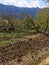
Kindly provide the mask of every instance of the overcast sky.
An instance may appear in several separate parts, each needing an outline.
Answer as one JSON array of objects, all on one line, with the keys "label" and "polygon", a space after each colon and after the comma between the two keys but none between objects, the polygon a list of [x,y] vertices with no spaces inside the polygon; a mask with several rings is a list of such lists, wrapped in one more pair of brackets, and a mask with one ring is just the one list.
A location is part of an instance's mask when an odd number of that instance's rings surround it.
[{"label": "overcast sky", "polygon": [[44,2],[41,0],[0,0],[0,4],[1,3],[8,5],[12,5],[20,7],[38,7],[42,8],[46,6]]}]

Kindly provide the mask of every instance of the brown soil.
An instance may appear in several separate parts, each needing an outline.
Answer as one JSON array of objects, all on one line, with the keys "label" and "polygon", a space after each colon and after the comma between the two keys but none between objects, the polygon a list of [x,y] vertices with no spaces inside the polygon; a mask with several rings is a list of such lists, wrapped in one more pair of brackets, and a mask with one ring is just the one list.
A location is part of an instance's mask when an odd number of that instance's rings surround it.
[{"label": "brown soil", "polygon": [[29,36],[29,39],[27,35],[28,40],[24,41],[20,41],[11,43],[8,43],[4,45],[0,45],[0,65],[40,65],[41,62],[48,57],[49,57],[49,37],[46,36],[42,34],[39,34],[35,35]]}]

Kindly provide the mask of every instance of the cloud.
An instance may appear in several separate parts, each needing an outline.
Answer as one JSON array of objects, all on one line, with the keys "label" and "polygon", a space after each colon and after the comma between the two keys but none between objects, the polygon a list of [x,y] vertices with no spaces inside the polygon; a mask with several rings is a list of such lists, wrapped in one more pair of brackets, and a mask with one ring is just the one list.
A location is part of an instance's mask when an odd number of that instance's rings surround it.
[{"label": "cloud", "polygon": [[45,6],[42,0],[10,0],[12,1],[8,0],[0,0],[0,4],[1,3],[8,5],[13,5],[19,7],[31,7],[29,8],[34,7],[38,7],[43,8]]},{"label": "cloud", "polygon": [[45,3],[49,8],[49,0],[43,0],[41,1],[45,2]]}]

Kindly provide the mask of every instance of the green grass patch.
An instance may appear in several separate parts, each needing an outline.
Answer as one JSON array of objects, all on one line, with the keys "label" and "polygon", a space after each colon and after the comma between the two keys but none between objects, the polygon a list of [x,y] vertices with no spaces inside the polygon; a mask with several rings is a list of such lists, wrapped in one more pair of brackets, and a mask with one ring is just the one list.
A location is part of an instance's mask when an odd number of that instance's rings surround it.
[{"label": "green grass patch", "polygon": [[[1,46],[3,44],[6,44],[8,43],[20,41],[27,40],[23,37],[30,34],[32,34],[32,31],[26,31],[28,32],[24,32],[12,33],[14,32],[10,33],[0,33],[0,42]],[[9,38],[9,39],[8,40],[8,38]]]}]

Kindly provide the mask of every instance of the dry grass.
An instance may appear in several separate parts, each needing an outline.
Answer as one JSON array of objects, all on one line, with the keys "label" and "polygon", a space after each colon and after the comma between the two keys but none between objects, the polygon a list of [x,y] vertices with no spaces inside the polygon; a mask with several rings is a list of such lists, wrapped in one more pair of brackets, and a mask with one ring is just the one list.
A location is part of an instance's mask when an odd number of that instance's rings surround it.
[{"label": "dry grass", "polygon": [[[0,46],[0,65],[40,65],[40,63],[42,63],[44,59],[47,59],[45,58],[49,57],[49,37],[46,36],[42,34],[39,34],[35,35],[29,35],[24,37],[28,40],[21,41],[10,43],[3,45]],[[48,62],[48,61],[47,60],[47,62]]]}]

